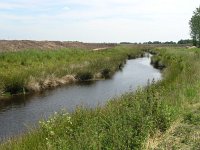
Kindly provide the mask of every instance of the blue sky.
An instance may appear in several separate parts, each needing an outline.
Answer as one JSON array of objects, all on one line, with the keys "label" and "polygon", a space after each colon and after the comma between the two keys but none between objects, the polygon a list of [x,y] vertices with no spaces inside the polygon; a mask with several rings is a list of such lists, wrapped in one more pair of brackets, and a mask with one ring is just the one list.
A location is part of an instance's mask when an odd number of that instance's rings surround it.
[{"label": "blue sky", "polygon": [[200,5],[199,0],[55,0],[0,0],[0,39],[18,40],[22,39],[31,40],[51,40],[72,41],[95,42],[118,42],[125,41],[136,42],[153,41],[157,40],[162,41],[171,41],[169,40],[177,41],[181,39],[189,38],[189,27],[188,23],[193,11]]}]

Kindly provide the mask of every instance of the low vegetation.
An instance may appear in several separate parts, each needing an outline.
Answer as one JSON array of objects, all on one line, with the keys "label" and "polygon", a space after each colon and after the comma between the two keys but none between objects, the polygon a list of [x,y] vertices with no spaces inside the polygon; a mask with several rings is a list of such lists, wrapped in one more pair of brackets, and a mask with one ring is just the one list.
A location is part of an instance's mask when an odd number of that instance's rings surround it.
[{"label": "low vegetation", "polygon": [[195,104],[190,106],[192,107],[191,111],[186,111],[185,115],[172,125],[172,126],[168,132],[164,134],[158,143],[157,148],[155,148],[159,150],[164,149],[193,149],[195,150],[200,149],[200,106],[199,104]]},{"label": "low vegetation", "polygon": [[8,52],[0,53],[0,94],[5,96],[6,95],[38,91],[75,81],[92,80],[92,79],[103,78],[114,73],[126,60],[130,56],[138,56],[141,52],[141,48],[135,49],[137,48],[131,48],[115,47],[117,48],[112,48],[105,51],[89,51],[78,49],[72,49],[50,50],[45,51],[37,50],[29,50],[17,52]]},{"label": "low vegetation", "polygon": [[[140,149],[161,149],[166,146],[165,143],[159,142],[155,143],[156,139],[168,131],[177,120],[181,119],[182,117],[185,123],[193,125],[195,132],[199,133],[199,128],[194,128],[199,126],[199,106],[193,114],[192,110],[200,103],[199,99],[200,81],[200,57],[200,53],[199,49],[167,48],[158,48],[153,51],[157,55],[152,59],[158,64],[165,65],[166,68],[163,71],[163,80],[159,82],[149,81],[149,85],[143,89],[139,89],[135,92],[126,94],[117,99],[110,100],[105,106],[94,109],[84,108],[77,108],[76,111],[71,114],[67,114],[66,112],[55,113],[48,121],[41,121],[38,129],[16,139],[12,139],[0,146],[0,149],[14,150],[41,149],[63,150],[70,149]],[[119,48],[117,54],[115,50],[110,50],[107,52],[99,52],[101,56],[96,57],[97,60],[104,57],[104,62],[107,58],[109,62],[107,65],[111,64],[115,62],[111,58],[120,59],[117,66],[124,61],[121,56],[127,57],[127,50]],[[189,148],[198,149],[200,144],[198,139]],[[100,69],[109,67],[108,66],[100,67]],[[107,57],[111,55],[117,55],[114,57]],[[191,140],[186,140],[185,143],[186,144]],[[137,52],[133,49],[130,49],[135,53]],[[195,137],[199,138],[199,134]],[[93,59],[90,55],[88,57]],[[96,56],[98,54],[92,54]]]}]

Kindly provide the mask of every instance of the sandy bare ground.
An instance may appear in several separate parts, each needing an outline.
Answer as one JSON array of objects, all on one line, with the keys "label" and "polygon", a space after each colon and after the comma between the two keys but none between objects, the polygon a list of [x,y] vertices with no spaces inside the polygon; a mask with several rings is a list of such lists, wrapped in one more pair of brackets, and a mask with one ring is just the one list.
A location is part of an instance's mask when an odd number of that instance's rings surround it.
[{"label": "sandy bare ground", "polygon": [[111,47],[103,47],[101,48],[96,48],[92,50],[94,51],[105,50]]},{"label": "sandy bare ground", "polygon": [[79,42],[61,41],[39,41],[21,40],[0,40],[0,52],[13,51],[18,51],[32,49],[39,49],[43,50],[54,49],[71,48],[79,48],[91,50],[100,50],[105,49],[116,46],[118,44],[112,43],[87,43]]}]

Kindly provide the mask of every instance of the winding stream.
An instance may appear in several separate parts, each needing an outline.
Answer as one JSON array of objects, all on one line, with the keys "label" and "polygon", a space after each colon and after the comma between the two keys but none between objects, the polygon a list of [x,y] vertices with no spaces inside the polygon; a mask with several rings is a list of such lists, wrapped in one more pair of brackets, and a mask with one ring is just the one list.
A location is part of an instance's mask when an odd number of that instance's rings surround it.
[{"label": "winding stream", "polygon": [[122,71],[118,71],[111,79],[98,81],[94,82],[87,82],[83,84],[76,84],[68,86],[63,86],[55,89],[32,95],[20,96],[16,96],[7,101],[0,101],[0,142],[7,138],[17,135],[26,131],[28,127],[29,128],[34,126],[32,125],[37,125],[38,120],[41,120],[42,118],[46,118],[55,112],[60,110],[64,108],[71,112],[74,110],[77,105],[82,105],[88,107],[94,107],[98,105],[103,105],[107,101],[112,98],[119,96],[124,93],[131,91],[135,91],[139,86],[141,87],[147,85],[148,80],[154,80],[156,81],[161,79],[161,75],[160,71],[154,68],[150,64],[150,57],[145,57],[132,60],[128,60]]}]

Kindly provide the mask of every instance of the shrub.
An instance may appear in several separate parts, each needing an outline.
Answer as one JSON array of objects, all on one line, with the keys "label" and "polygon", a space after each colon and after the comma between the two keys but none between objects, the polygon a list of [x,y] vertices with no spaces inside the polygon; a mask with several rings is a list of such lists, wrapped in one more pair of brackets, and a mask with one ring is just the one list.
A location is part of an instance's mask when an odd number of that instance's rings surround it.
[{"label": "shrub", "polygon": [[109,78],[111,75],[111,70],[108,68],[106,68],[102,70],[101,73],[104,78]]},{"label": "shrub", "polygon": [[9,77],[5,78],[4,83],[4,89],[5,93],[16,94],[24,92],[25,88],[24,90],[24,81],[23,77],[17,76],[13,76],[15,77]]},{"label": "shrub", "polygon": [[91,72],[87,71],[82,71],[84,72],[78,72],[75,78],[80,81],[84,81],[91,80],[93,78],[93,74]]}]

